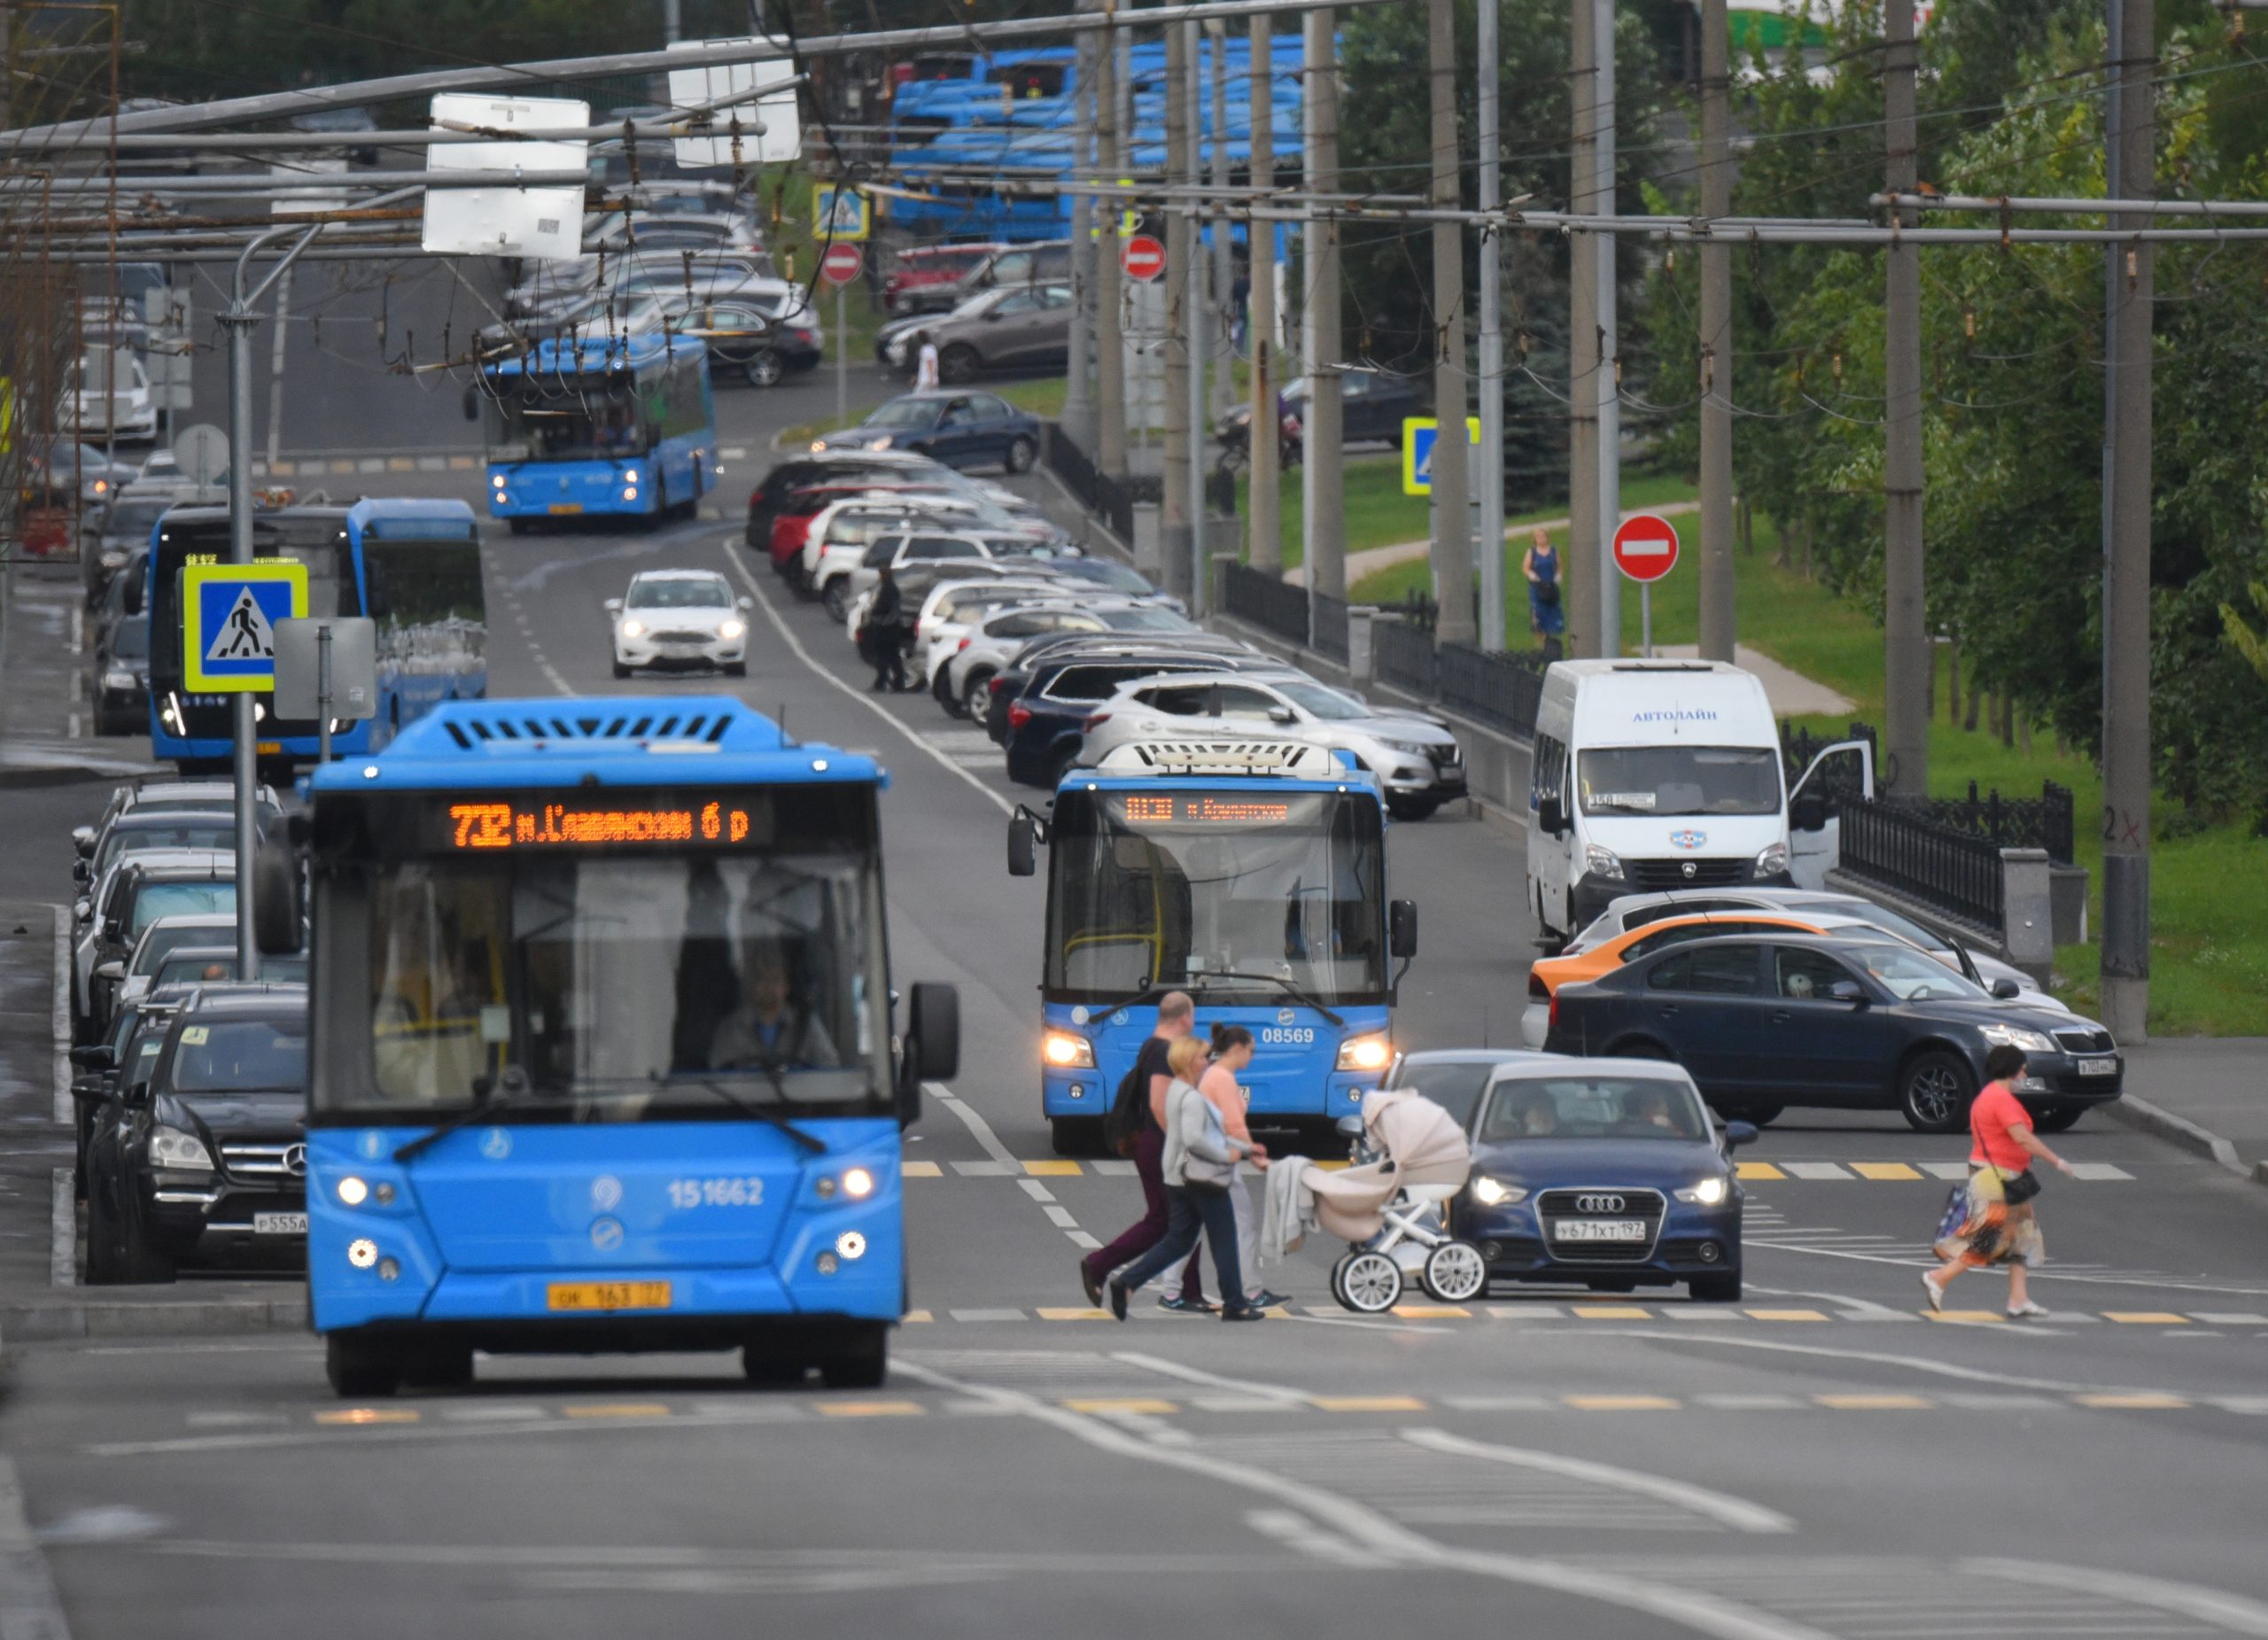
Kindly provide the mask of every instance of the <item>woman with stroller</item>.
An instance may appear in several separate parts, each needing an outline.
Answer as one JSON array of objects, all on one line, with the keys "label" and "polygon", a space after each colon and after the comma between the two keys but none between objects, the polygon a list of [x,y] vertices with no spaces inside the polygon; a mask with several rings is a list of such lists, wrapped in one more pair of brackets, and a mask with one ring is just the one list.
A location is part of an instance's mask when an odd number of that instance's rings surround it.
[{"label": "woman with stroller", "polygon": [[1162,1165],[1169,1221],[1165,1237],[1146,1255],[1113,1276],[1107,1284],[1109,1308],[1119,1321],[1127,1319],[1130,1292],[1190,1254],[1201,1233],[1211,1247],[1225,1321],[1259,1320],[1266,1311],[1246,1300],[1239,1257],[1235,1216],[1229,1199],[1237,1162],[1249,1155],[1262,1170],[1268,1166],[1264,1148],[1254,1141],[1231,1138],[1220,1111],[1196,1086],[1209,1056],[1206,1044],[1192,1035],[1172,1044],[1168,1061],[1173,1078],[1166,1092],[1165,1148]]},{"label": "woman with stroller", "polygon": [[[1211,1061],[1199,1083],[1199,1088],[1219,1113],[1231,1142],[1251,1141],[1239,1078],[1254,1056],[1254,1043],[1251,1032],[1242,1026],[1216,1022],[1212,1029]],[[1257,1280],[1259,1224],[1246,1181],[1239,1170],[1228,1181],[1227,1192],[1236,1229],[1239,1268],[1247,1283],[1244,1290],[1247,1303],[1263,1310],[1287,1302],[1285,1296],[1269,1290]]]}]

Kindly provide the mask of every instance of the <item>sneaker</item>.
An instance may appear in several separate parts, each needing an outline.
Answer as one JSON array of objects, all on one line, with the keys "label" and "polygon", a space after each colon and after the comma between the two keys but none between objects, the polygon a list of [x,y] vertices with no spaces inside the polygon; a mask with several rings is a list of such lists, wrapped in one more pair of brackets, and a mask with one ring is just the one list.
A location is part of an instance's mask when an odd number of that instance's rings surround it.
[{"label": "sneaker", "polygon": [[1156,1301],[1160,1309],[1174,1313],[1203,1314],[1214,1314],[1215,1305],[1200,1298],[1193,1300],[1170,1294],[1162,1295]]},{"label": "sneaker", "polygon": [[1263,1310],[1285,1306],[1290,1302],[1289,1297],[1263,1288],[1260,1293],[1250,1297],[1247,1302],[1251,1307]]},{"label": "sneaker", "polygon": [[2006,1311],[2007,1317],[2012,1320],[2048,1317],[2051,1311],[2036,1302],[2028,1301],[2021,1305],[2010,1305]]},{"label": "sneaker", "polygon": [[1225,1322],[1247,1322],[1257,1321],[1266,1318],[1266,1311],[1255,1304],[1248,1304],[1239,1307],[1222,1309],[1219,1318]]},{"label": "sneaker", "polygon": [[1090,1307],[1101,1308],[1103,1299],[1102,1277],[1084,1258],[1080,1263],[1080,1279],[1083,1290]]},{"label": "sneaker", "polygon": [[1929,1305],[1932,1311],[1941,1311],[1943,1308],[1944,1292],[1942,1286],[1926,1271],[1920,1278],[1926,1294]]},{"label": "sneaker", "polygon": [[1123,1283],[1114,1279],[1107,1284],[1108,1306],[1115,1318],[1122,1323],[1128,1319],[1128,1291]]}]

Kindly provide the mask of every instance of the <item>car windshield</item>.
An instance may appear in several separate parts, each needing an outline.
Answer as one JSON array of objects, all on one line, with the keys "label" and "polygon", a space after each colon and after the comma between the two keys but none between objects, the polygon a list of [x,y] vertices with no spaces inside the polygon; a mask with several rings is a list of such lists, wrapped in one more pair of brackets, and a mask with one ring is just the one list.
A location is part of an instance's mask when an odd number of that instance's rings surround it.
[{"label": "car windshield", "polygon": [[268,1091],[298,1091],[307,1086],[307,1030],[304,1015],[273,1019],[183,1022],[178,1027],[173,1060],[166,1079],[168,1089],[176,1092]]},{"label": "car windshield", "polygon": [[1372,716],[1369,708],[1357,699],[1322,685],[1305,681],[1293,680],[1273,684],[1276,691],[1318,719],[1328,721],[1344,721]]},{"label": "car windshield", "polygon": [[235,912],[236,889],[233,881],[151,883],[136,896],[128,932],[136,935],[163,917]]},{"label": "car windshield", "polygon": [[1740,815],[1775,813],[1781,805],[1781,759],[1773,749],[1671,745],[1597,749],[1582,751],[1578,759],[1580,797],[1586,814]]},{"label": "car windshield", "polygon": [[128,617],[120,622],[113,639],[112,652],[114,658],[128,660],[147,659],[149,653],[149,629],[146,617]]},{"label": "car windshield", "polygon": [[1692,1089],[1684,1081],[1656,1076],[1521,1075],[1499,1078],[1493,1086],[1477,1138],[1482,1142],[1617,1139],[1698,1142],[1710,1137],[1709,1121]]},{"label": "car windshield", "polygon": [[1109,630],[1122,632],[1184,632],[1198,630],[1192,623],[1170,610],[1158,607],[1139,607],[1095,611],[1096,618]]},{"label": "car windshield", "polygon": [[882,405],[866,418],[866,425],[879,427],[919,427],[931,425],[937,419],[941,400],[917,399],[900,399]]},{"label": "car windshield", "polygon": [[720,579],[641,579],[633,581],[626,598],[627,607],[637,609],[685,609],[731,607],[733,600],[726,586]]},{"label": "car windshield", "polygon": [[[151,983],[152,991],[170,985],[233,980],[237,977],[235,955],[230,952],[212,950],[198,952],[180,952],[167,957],[158,968]],[[262,955],[258,971],[262,983],[305,983],[307,978],[307,960],[304,955],[288,956]],[[198,931],[209,937],[212,929]]]},{"label": "car windshield", "polygon": [[1481,1093],[1496,1066],[1492,1061],[1405,1060],[1391,1082],[1393,1089],[1415,1092],[1441,1108],[1462,1127],[1468,1126]]},{"label": "car windshield", "polygon": [[[159,925],[151,926],[137,946],[128,971],[135,974],[149,974],[160,969],[170,954],[186,945],[214,947],[233,937],[230,929],[215,924],[201,922],[193,924]],[[233,977],[233,974],[225,976],[213,975],[202,977]]]},{"label": "car windshield", "polygon": [[233,847],[233,820],[218,816],[209,819],[184,820],[175,823],[153,826],[113,827],[94,859],[91,875],[99,882],[116,860],[129,854],[151,851],[180,849],[225,850]]},{"label": "car windshield", "polygon": [[146,543],[157,521],[173,503],[168,500],[134,499],[119,501],[111,504],[103,519],[102,534],[105,540],[128,540]]},{"label": "car windshield", "polygon": [[1989,1000],[1988,993],[1927,953],[1901,945],[1869,944],[1852,952],[1871,976],[1900,1000],[1908,1002],[1942,999]]},{"label": "car windshield", "polygon": [[1952,947],[1942,937],[1895,912],[1854,896],[1850,898],[1822,899],[1791,903],[1790,910],[1825,913],[1848,917],[1876,927],[1927,952],[1950,952]]},{"label": "car windshield", "polygon": [[1223,789],[1069,792],[1059,799],[1052,827],[1045,988],[1051,999],[1079,1001],[1116,1000],[1154,983],[1202,987],[1200,1000],[1275,1000],[1286,984],[1324,1002],[1379,999],[1385,991],[1383,836],[1376,799],[1315,792],[1251,795]]}]

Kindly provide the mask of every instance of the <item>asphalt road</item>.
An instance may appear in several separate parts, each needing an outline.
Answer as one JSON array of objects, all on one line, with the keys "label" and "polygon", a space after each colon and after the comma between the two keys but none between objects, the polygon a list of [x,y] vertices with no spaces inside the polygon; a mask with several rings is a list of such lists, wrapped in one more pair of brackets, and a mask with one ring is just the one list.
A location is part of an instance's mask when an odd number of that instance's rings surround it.
[{"label": "asphalt road", "polygon": [[[0,1484],[0,1586],[45,1562],[74,1636],[241,1636],[317,1623],[330,1636],[572,1636],[681,1632],[1021,1634],[1471,1632],[1767,1638],[2268,1634],[2268,1566],[2258,1554],[2268,1415],[2268,1193],[2137,1133],[2092,1119],[2057,1144],[2089,1177],[2052,1180],[2041,1208],[2053,1261],[2034,1286],[2054,1317],[2019,1327],[1999,1320],[1999,1279],[1968,1277],[1948,1319],[1920,1316],[1915,1277],[1961,1142],[1915,1137],[1894,1116],[1788,1116],[1746,1158],[1748,1298],[1736,1308],[1539,1290],[1363,1322],[1334,1310],[1324,1290],[1330,1248],[1309,1246],[1279,1275],[1292,1313],[1231,1331],[1141,1306],[1122,1327],[1085,1311],[1072,1266],[1081,1237],[1111,1237],[1139,1211],[1132,1178],[1051,1158],[1036,1094],[1040,890],[1005,874],[1001,828],[1016,797],[976,733],[917,696],[870,696],[842,632],[729,546],[730,526],[708,521],[651,535],[491,539],[492,693],[669,696],[729,688],[810,740],[876,750],[893,774],[884,804],[895,975],[959,985],[964,1068],[912,1136],[913,1304],[882,1393],[751,1392],[729,1357],[483,1361],[472,1390],[354,1406],[331,1398],[305,1337],[15,1347],[0,1439],[20,1488],[28,1545]],[[1447,814],[1391,832],[1392,890],[1420,903],[1423,937],[1395,1028],[1407,1048],[1514,1040],[1529,944],[1514,836]],[[600,604],[639,567],[727,565],[759,602],[748,680],[610,680]],[[0,898],[56,898],[58,850],[0,854]],[[732,405],[750,435],[826,405],[827,382]],[[20,817],[43,834],[100,803],[97,786],[41,793]]]}]

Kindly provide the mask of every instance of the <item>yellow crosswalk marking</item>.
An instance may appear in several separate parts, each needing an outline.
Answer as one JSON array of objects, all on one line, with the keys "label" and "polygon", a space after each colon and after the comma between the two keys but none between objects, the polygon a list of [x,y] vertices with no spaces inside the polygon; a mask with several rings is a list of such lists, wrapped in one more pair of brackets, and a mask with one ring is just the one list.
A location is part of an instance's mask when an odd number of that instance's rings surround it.
[{"label": "yellow crosswalk marking", "polygon": [[1578,1317],[1594,1319],[1651,1319],[1651,1312],[1643,1307],[1630,1305],[1579,1305],[1574,1307],[1573,1312]]},{"label": "yellow crosswalk marking", "polygon": [[1747,1161],[1736,1163],[1736,1177],[1743,1180],[1773,1180],[1784,1179],[1787,1176],[1780,1168],[1768,1162],[1755,1161]]},{"label": "yellow crosswalk marking", "polygon": [[1333,1412],[1381,1412],[1421,1411],[1425,1410],[1425,1403],[1415,1397],[1390,1395],[1313,1396],[1309,1398],[1309,1404],[1320,1411]]},{"label": "yellow crosswalk marking", "polygon": [[1928,1410],[1933,1403],[1925,1397],[1908,1394],[1886,1394],[1857,1393],[1853,1394],[1823,1394],[1814,1396],[1816,1404],[1834,1410]]},{"label": "yellow crosswalk marking", "polygon": [[672,1409],[666,1404],[656,1403],[572,1403],[562,1408],[563,1414],[571,1418],[664,1418],[672,1415]]},{"label": "yellow crosswalk marking", "polygon": [[906,1400],[869,1400],[864,1401],[821,1402],[813,1404],[823,1416],[841,1418],[914,1416],[921,1415],[924,1410],[920,1403]]},{"label": "yellow crosswalk marking", "polygon": [[1393,1306],[1392,1313],[1395,1316],[1410,1319],[1468,1318],[1472,1312],[1464,1307],[1446,1304],[1427,1304],[1410,1303]]},{"label": "yellow crosswalk marking", "polygon": [[901,1165],[901,1177],[907,1178],[931,1178],[942,1177],[942,1170],[938,1162],[925,1161],[905,1161]]},{"label": "yellow crosswalk marking", "polygon": [[280,460],[268,465],[268,471],[272,476],[292,476],[294,470],[294,462]]},{"label": "yellow crosswalk marking", "polygon": [[906,1324],[927,1323],[933,1323],[935,1319],[933,1312],[926,1309],[919,1309],[907,1311],[902,1317],[902,1321]]},{"label": "yellow crosswalk marking", "polygon": [[1037,1310],[1038,1317],[1045,1321],[1108,1321],[1114,1318],[1111,1311],[1102,1309],[1082,1307],[1043,1307]]},{"label": "yellow crosswalk marking", "polygon": [[1930,1311],[1926,1310],[1921,1312],[1929,1319],[1940,1322],[1995,1323],[2005,1321],[2007,1317],[2002,1312],[1992,1310],[1953,1310]]},{"label": "yellow crosswalk marking", "polygon": [[395,456],[388,459],[387,470],[396,472],[416,471],[416,462],[410,457]]},{"label": "yellow crosswalk marking", "polygon": [[1079,1177],[1083,1171],[1081,1165],[1076,1160],[1060,1160],[1026,1161],[1020,1164],[1027,1175],[1036,1177]]},{"label": "yellow crosswalk marking", "polygon": [[1903,1162],[1852,1162],[1848,1164],[1853,1172],[1865,1178],[1876,1180],[1916,1180],[1923,1177],[1916,1168]]},{"label": "yellow crosswalk marking", "polygon": [[346,1426],[408,1424],[420,1421],[421,1414],[415,1409],[397,1408],[354,1407],[315,1412],[314,1420],[321,1425]]},{"label": "yellow crosswalk marking", "polygon": [[2188,1317],[2173,1312],[2122,1311],[2118,1312],[2104,1312],[2104,1318],[2111,1322],[2132,1325],[2188,1325]]},{"label": "yellow crosswalk marking", "polygon": [[1161,1416],[1172,1414],[1179,1410],[1175,1403],[1161,1399],[1139,1397],[1105,1397],[1066,1400],[1062,1404],[1069,1411],[1083,1413],[1112,1413]]},{"label": "yellow crosswalk marking", "polygon": [[1822,1311],[1806,1309],[1751,1309],[1743,1312],[1753,1319],[1775,1322],[1823,1322],[1828,1318]]},{"label": "yellow crosswalk marking", "polygon": [[1650,1395],[1596,1395],[1565,1396],[1565,1403],[1573,1410],[1591,1411],[1638,1411],[1678,1410],[1681,1404],[1676,1399]]},{"label": "yellow crosswalk marking", "polygon": [[2192,1403],[2181,1396],[2161,1393],[2139,1392],[2135,1393],[2082,1393],[2072,1397],[2077,1404],[2091,1408],[2110,1410],[2178,1410],[2188,1408]]}]

